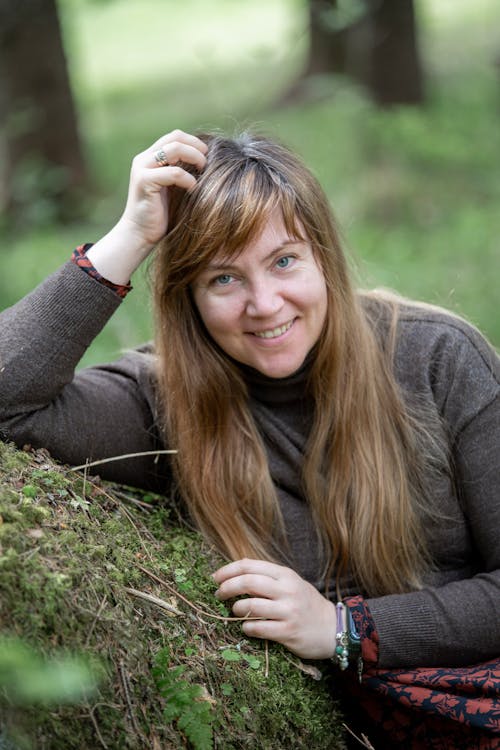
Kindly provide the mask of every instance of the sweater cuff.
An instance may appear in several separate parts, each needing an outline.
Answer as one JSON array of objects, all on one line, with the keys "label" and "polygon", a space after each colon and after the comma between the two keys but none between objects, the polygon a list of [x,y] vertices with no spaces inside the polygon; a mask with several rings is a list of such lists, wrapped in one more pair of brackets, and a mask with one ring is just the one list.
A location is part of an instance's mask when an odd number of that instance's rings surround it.
[{"label": "sweater cuff", "polygon": [[433,645],[436,641],[437,631],[436,613],[428,605],[428,592],[422,590],[406,594],[399,594],[389,595],[368,600],[370,610],[380,636],[379,667],[384,668],[402,668],[425,664],[434,664],[437,656],[434,652]]},{"label": "sweater cuff", "polygon": [[79,246],[73,251],[71,258],[72,262],[76,264],[80,268],[93,278],[116,293],[122,300],[133,288],[130,283],[123,285],[116,284],[104,278],[94,267],[86,254],[88,250],[92,247],[93,243],[86,243]]},{"label": "sweater cuff", "polygon": [[366,601],[361,595],[344,599],[344,604],[350,609],[352,617],[361,641],[361,655],[364,667],[369,668],[377,665],[379,656],[379,639],[374,620]]}]

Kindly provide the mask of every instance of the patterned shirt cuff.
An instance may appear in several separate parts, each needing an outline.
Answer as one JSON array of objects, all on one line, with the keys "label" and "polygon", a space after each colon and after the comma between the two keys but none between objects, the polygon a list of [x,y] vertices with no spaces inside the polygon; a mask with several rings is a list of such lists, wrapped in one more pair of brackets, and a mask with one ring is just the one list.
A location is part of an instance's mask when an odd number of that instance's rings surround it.
[{"label": "patterned shirt cuff", "polygon": [[361,640],[361,654],[364,666],[368,668],[376,666],[378,662],[379,646],[379,640],[374,621],[367,604],[361,595],[345,599],[344,602],[349,608],[351,612],[353,620]]},{"label": "patterned shirt cuff", "polygon": [[103,285],[114,291],[119,297],[123,299],[133,287],[129,284],[123,285],[116,284],[102,277],[99,273],[93,266],[91,262],[87,257],[86,253],[91,248],[93,243],[87,243],[77,247],[73,252],[71,258],[72,261],[89,275]]}]

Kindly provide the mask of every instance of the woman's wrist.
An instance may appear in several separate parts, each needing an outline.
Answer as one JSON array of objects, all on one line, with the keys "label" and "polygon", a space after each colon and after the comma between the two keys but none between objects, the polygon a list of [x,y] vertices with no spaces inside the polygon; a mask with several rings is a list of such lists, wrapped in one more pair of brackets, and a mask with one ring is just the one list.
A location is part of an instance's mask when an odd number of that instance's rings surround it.
[{"label": "woman's wrist", "polygon": [[132,290],[132,286],[129,284],[122,285],[113,283],[104,277],[97,271],[88,257],[88,253],[92,247],[92,243],[87,243],[83,245],[77,246],[73,252],[71,258],[72,262],[101,284],[109,288],[117,294],[122,299]]},{"label": "woman's wrist", "polygon": [[143,238],[137,236],[127,220],[122,218],[110,231],[87,251],[87,256],[98,273],[107,280],[118,285],[128,285],[133,274],[154,248],[152,244],[145,242]]}]

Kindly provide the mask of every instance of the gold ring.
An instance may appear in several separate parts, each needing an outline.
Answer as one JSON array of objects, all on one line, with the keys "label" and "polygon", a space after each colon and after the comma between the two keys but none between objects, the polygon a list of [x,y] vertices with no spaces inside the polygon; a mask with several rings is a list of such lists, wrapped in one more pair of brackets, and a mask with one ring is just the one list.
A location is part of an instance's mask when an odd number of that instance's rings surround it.
[{"label": "gold ring", "polygon": [[162,147],[156,153],[155,151],[154,158],[155,160],[159,166],[168,166],[169,164],[167,157]]}]

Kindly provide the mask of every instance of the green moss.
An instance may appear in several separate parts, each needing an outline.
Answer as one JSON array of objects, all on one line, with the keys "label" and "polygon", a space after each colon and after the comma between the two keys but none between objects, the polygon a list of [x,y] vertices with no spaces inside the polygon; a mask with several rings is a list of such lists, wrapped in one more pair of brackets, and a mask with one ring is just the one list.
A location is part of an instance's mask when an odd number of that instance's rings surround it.
[{"label": "green moss", "polygon": [[[19,748],[56,750],[96,748],[164,748],[197,747],[196,719],[198,715],[209,716],[213,747],[223,750],[294,748],[343,748],[341,718],[326,679],[315,681],[301,670],[299,661],[274,643],[269,646],[267,675],[264,643],[243,638],[239,624],[221,619],[229,613],[224,605],[213,597],[215,586],[210,574],[221,562],[196,532],[170,525],[168,511],[158,498],[149,497],[151,508],[143,509],[126,501],[127,492],[87,479],[51,462],[44,452],[24,453],[0,443],[0,519],[0,631],[21,637],[44,657],[62,652],[79,653],[98,660],[105,672],[95,696],[75,705],[23,706],[22,711],[0,699],[0,725],[4,722]],[[189,704],[179,715],[164,715],[166,704],[152,667],[168,645],[168,671],[180,668]],[[137,596],[131,589],[157,596],[182,614],[171,614]],[[144,572],[149,569],[164,585]],[[27,486],[34,487],[34,493],[22,491]],[[202,709],[193,705],[202,700]],[[138,493],[128,493],[134,501]]]}]

